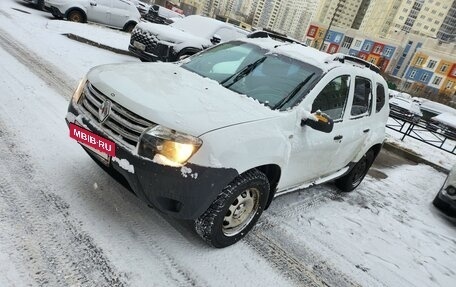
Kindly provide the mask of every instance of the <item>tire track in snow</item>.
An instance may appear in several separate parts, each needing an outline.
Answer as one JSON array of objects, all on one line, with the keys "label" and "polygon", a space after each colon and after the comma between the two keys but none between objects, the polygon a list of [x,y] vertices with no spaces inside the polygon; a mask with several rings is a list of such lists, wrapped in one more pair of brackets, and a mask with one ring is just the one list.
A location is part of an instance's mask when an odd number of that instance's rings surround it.
[{"label": "tire track in snow", "polygon": [[[0,207],[0,225],[3,231],[0,248],[13,248],[9,255],[15,265],[19,265],[21,272],[30,277],[40,286],[126,286],[127,275],[116,271],[104,254],[102,249],[98,247],[90,236],[81,229],[81,225],[76,219],[72,218],[69,212],[69,205],[53,192],[41,179],[36,177],[34,168],[21,159],[28,157],[19,152],[14,145],[6,142],[7,135],[0,122],[1,131],[0,138],[0,157],[2,161],[0,168]],[[7,240],[3,239],[5,233]]]},{"label": "tire track in snow", "polygon": [[[59,94],[69,100],[75,87],[75,84],[68,75],[60,69],[48,61],[42,58],[38,55],[27,49],[12,37],[11,37],[9,33],[0,27],[0,47],[24,65],[33,73],[46,83]],[[9,15],[6,11],[1,11],[3,16]]]}]

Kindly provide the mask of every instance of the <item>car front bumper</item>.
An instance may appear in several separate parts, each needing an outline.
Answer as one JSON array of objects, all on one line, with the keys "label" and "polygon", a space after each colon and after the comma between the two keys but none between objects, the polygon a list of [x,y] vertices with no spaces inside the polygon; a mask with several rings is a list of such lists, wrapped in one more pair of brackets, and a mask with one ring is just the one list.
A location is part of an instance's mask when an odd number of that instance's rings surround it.
[{"label": "car front bumper", "polygon": [[[100,128],[99,123],[95,123],[90,117],[84,114],[79,106],[70,101],[66,123],[78,123],[93,132],[116,143],[116,157],[112,159],[106,164],[93,152],[88,149],[84,148],[91,156],[115,178],[120,175],[127,181],[132,190],[139,198],[161,211],[176,218],[183,219],[195,219],[205,212],[218,195],[238,174],[235,169],[206,167],[188,163],[183,167],[176,167],[166,166],[134,154],[131,150],[119,143]],[[126,165],[134,168],[125,168]]]},{"label": "car front bumper", "polygon": [[456,218],[456,201],[455,199],[451,199],[448,195],[444,194],[443,190],[440,190],[436,197],[434,198],[433,203],[434,206],[445,214],[445,215]]}]

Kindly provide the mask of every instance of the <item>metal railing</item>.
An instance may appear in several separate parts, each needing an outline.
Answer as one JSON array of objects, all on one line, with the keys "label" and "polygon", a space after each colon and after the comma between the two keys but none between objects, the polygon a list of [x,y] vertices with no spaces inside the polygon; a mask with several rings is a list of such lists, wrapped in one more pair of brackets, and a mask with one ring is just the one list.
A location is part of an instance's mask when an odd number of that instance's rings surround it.
[{"label": "metal railing", "polygon": [[402,117],[397,117],[390,114],[386,127],[399,133],[402,134],[401,142],[405,137],[409,137],[437,148],[452,154],[456,155],[456,139],[449,138],[446,134],[437,127],[434,126],[430,123],[423,120],[418,121]]}]

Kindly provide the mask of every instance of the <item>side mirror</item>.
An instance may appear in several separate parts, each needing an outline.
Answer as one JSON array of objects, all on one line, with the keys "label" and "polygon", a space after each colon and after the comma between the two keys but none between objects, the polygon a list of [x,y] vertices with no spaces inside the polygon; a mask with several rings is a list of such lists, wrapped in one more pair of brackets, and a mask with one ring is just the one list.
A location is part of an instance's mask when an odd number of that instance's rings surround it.
[{"label": "side mirror", "polygon": [[213,44],[215,45],[220,43],[221,41],[220,35],[219,37],[216,33],[215,36],[214,34],[211,40],[212,44]]},{"label": "side mirror", "polygon": [[306,125],[314,129],[322,132],[329,133],[333,130],[334,124],[333,120],[327,115],[318,111],[314,113],[309,117],[301,120],[301,126],[305,126]]}]

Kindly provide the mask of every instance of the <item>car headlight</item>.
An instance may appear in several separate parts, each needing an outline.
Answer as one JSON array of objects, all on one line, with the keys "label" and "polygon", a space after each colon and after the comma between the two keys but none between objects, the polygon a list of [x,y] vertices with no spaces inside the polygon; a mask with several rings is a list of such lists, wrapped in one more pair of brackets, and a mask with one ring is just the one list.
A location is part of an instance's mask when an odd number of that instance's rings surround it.
[{"label": "car headlight", "polygon": [[152,159],[157,162],[163,164],[178,167],[184,165],[190,158],[200,147],[202,144],[202,140],[196,137],[182,133],[176,131],[159,125],[146,130],[141,136],[138,148],[138,155]]},{"label": "car headlight", "polygon": [[77,87],[72,96],[72,100],[74,104],[77,104],[82,94],[82,93],[87,81],[87,78],[84,76],[80,81]]}]

